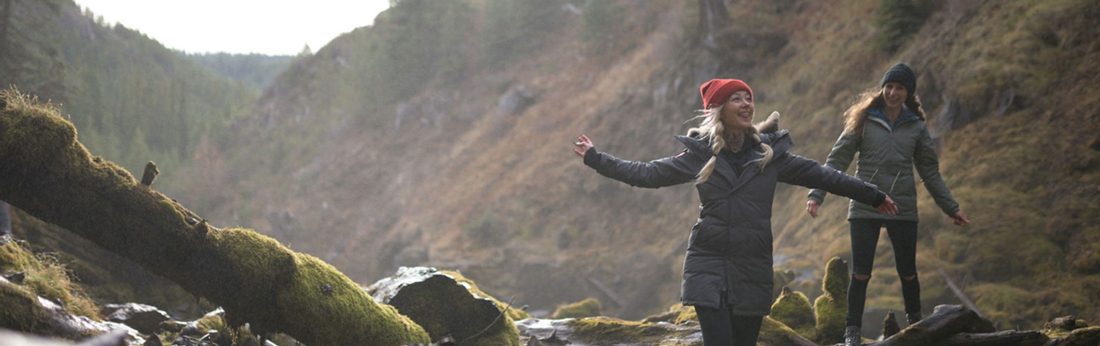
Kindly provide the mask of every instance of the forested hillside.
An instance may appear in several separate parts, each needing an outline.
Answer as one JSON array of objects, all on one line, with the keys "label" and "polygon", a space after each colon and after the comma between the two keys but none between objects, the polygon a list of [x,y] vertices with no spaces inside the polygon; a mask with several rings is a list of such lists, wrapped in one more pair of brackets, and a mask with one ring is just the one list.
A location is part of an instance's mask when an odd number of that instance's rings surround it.
[{"label": "forested hillside", "polygon": [[[781,127],[790,129],[798,154],[823,161],[843,126],[842,113],[860,92],[878,86],[884,69],[902,60],[912,66],[937,144],[942,175],[973,224],[956,228],[919,187],[921,215],[918,262],[925,307],[961,301],[947,286],[950,278],[984,315],[1004,327],[1034,328],[1053,317],[1073,314],[1095,325],[1100,318],[1100,116],[1096,87],[1100,73],[1100,4],[1090,0],[959,1],[801,0],[590,0],[400,0],[374,20],[315,51],[294,58],[258,95],[245,84],[223,78],[121,25],[108,27],[64,1],[38,2],[12,0],[13,29],[53,38],[19,43],[38,58],[12,78],[21,90],[63,103],[89,149],[136,172],[149,159],[157,161],[163,173],[154,186],[218,227],[238,225],[258,229],[297,251],[314,254],[365,285],[392,274],[398,266],[429,265],[461,272],[485,291],[537,311],[594,296],[602,301],[605,315],[634,319],[666,309],[677,301],[685,241],[698,212],[694,188],[688,185],[652,190],[634,188],[599,176],[570,151],[577,134],[588,134],[599,149],[627,159],[646,160],[677,154],[684,148],[671,135],[686,133],[699,103],[698,85],[712,78],[743,78],[755,91],[757,120],[774,110],[782,113]],[[849,257],[845,199],[829,196],[816,220],[805,213],[806,188],[785,186],[777,191],[773,218],[777,270],[795,273],[791,288],[820,295],[820,270],[831,256]],[[882,236],[867,307],[901,310],[900,290],[887,240]],[[18,11],[33,11],[34,16],[13,16]],[[58,25],[25,24],[34,19]]]},{"label": "forested hillside", "polygon": [[[293,56],[270,56],[259,54],[197,53],[187,53],[186,57],[199,65],[207,68],[222,76],[241,82],[253,89],[260,90],[271,82],[279,72],[286,68],[292,60]],[[307,50],[301,53],[307,55],[313,53]]]}]

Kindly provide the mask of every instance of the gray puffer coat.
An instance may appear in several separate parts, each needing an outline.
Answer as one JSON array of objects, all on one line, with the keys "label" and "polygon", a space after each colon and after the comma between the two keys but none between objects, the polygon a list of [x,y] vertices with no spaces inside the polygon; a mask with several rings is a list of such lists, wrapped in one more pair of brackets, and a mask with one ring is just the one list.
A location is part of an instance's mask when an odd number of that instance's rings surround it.
[{"label": "gray puffer coat", "polygon": [[[749,164],[739,176],[721,154],[713,172],[706,182],[696,185],[701,203],[700,215],[690,234],[681,289],[681,300],[686,305],[703,306],[716,308],[729,303],[734,315],[760,316],[769,314],[772,301],[772,237],[770,220],[775,187],[778,182],[823,189],[870,204],[880,205],[887,197],[874,186],[808,159],[788,152],[793,145],[787,130],[776,133],[760,135],[761,141],[773,147],[773,159],[761,171],[756,163]],[[625,161],[591,148],[585,153],[584,162],[605,176],[639,187],[656,188],[692,182],[713,154],[707,141],[700,138],[676,136],[688,149],[678,155],[648,162]],[[761,157],[759,144],[745,147],[752,160]]]},{"label": "gray puffer coat", "polygon": [[[906,108],[903,108],[904,115],[891,127],[881,109],[871,110],[864,124],[862,134],[855,136],[845,133],[838,138],[824,165],[845,172],[850,165],[856,152],[860,152],[855,176],[880,187],[898,204],[898,214],[894,216],[878,213],[874,207],[854,200],[850,202],[848,219],[860,219],[864,218],[893,220],[918,221],[917,196],[914,167],[935,202],[945,214],[952,215],[959,211],[959,205],[953,198],[940,175],[938,159],[931,137],[925,123]],[[810,192],[808,198],[822,203],[827,191],[814,189]]]}]

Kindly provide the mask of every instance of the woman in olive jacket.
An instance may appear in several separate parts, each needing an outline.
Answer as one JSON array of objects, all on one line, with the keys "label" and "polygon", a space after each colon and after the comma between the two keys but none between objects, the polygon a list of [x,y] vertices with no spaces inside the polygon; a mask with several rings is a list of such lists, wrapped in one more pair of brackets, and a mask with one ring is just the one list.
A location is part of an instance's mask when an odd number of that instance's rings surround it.
[{"label": "woman in olive jacket", "polygon": [[584,163],[603,175],[639,187],[657,188],[695,181],[701,204],[700,215],[690,233],[681,288],[681,299],[684,305],[694,305],[699,317],[705,345],[755,345],[763,317],[770,313],[772,286],[772,237],[770,220],[774,192],[777,182],[820,188],[878,207],[879,211],[889,214],[896,213],[896,204],[874,186],[808,159],[788,152],[794,144],[786,130],[762,135],[752,124],[754,109],[751,89],[742,81],[734,79],[716,79],[703,84],[700,89],[704,105],[702,126],[690,130],[688,136],[675,136],[687,147],[681,154],[648,162],[625,161],[596,150],[590,139],[583,135],[577,138],[575,153],[583,157]]},{"label": "woman in olive jacket", "polygon": [[[881,227],[886,226],[894,251],[897,271],[901,279],[907,321],[911,324],[921,320],[920,290],[915,261],[918,217],[914,167],[939,208],[959,226],[966,226],[970,222],[952,197],[940,175],[938,161],[919,99],[915,94],[916,78],[910,67],[901,62],[888,70],[883,76],[880,87],[863,93],[859,101],[845,112],[845,129],[837,141],[827,159],[826,166],[842,171],[846,171],[858,151],[856,176],[883,189],[897,200],[899,210],[897,215],[881,215],[871,206],[855,200],[850,202],[848,215],[852,248],[852,275],[848,292],[848,310],[845,333],[845,344],[851,346],[859,345],[861,323],[867,287],[873,264],[875,250]],[[816,218],[818,209],[826,194],[823,190],[815,189],[809,193],[806,211]]]}]

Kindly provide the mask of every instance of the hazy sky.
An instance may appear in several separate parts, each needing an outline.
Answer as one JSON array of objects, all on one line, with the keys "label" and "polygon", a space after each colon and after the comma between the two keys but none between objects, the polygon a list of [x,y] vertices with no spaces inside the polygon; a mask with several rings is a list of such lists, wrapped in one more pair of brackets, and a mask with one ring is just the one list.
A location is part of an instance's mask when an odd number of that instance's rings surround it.
[{"label": "hazy sky", "polygon": [[371,25],[376,15],[389,7],[389,0],[176,0],[74,0],[82,8],[88,8],[97,16],[103,16],[107,23],[120,23],[128,28],[135,29],[158,41],[167,47],[192,53],[223,52],[244,54],[257,53],[272,55],[294,55],[300,52],[306,44],[315,52],[337,36],[363,26]]}]

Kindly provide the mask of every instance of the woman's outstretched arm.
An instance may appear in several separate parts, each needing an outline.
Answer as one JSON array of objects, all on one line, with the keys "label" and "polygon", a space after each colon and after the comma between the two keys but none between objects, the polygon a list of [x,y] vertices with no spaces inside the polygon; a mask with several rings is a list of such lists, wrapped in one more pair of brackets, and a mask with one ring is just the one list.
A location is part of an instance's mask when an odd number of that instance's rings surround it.
[{"label": "woman's outstretched arm", "polygon": [[804,157],[784,152],[777,157],[774,161],[779,170],[778,180],[782,182],[821,190],[850,198],[859,202],[874,206],[883,214],[896,215],[898,206],[888,196],[874,185],[845,174],[838,170],[822,165],[815,161]]},{"label": "woman's outstretched arm", "polygon": [[578,148],[573,149],[574,153],[582,157],[586,165],[595,169],[600,174],[636,187],[657,188],[681,184],[695,180],[699,171],[706,162],[697,155],[686,150],[678,155],[646,162],[622,160],[611,155],[597,151],[589,138],[584,135],[580,135],[573,144]]}]

